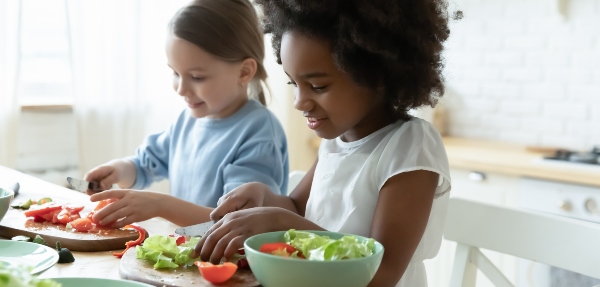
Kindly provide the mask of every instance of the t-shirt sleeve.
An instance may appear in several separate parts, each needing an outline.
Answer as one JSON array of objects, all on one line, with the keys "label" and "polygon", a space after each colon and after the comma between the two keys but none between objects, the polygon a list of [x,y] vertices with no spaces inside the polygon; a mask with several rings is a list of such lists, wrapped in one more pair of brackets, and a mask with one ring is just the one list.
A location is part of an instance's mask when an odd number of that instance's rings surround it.
[{"label": "t-shirt sleeve", "polygon": [[260,182],[268,186],[273,193],[278,194],[286,194],[287,186],[288,169],[285,157],[280,149],[271,141],[251,141],[243,144],[239,150],[235,160],[224,168],[223,174],[224,186],[224,193],[228,193],[233,189],[245,183],[252,182]]},{"label": "t-shirt sleeve", "polygon": [[133,162],[136,168],[136,180],[131,189],[142,189],[149,186],[154,182],[164,179],[168,177],[169,154],[170,146],[170,129],[163,132],[151,135],[146,138],[143,144],[139,146],[136,152],[136,155],[127,158]]},{"label": "t-shirt sleeve", "polygon": [[448,159],[446,153],[441,136],[434,126],[428,122],[417,118],[414,118],[404,124],[390,136],[388,141],[381,152],[377,170],[377,178],[380,190],[388,179],[400,173],[418,170],[427,170],[440,174],[436,191],[437,198],[450,190],[450,179]]}]

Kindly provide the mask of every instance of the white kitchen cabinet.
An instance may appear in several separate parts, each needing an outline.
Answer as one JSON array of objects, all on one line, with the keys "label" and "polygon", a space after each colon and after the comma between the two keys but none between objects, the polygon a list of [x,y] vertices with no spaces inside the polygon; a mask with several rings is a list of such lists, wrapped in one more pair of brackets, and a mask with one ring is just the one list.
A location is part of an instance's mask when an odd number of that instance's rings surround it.
[{"label": "white kitchen cabinet", "polygon": [[[451,168],[451,176],[452,184],[451,197],[459,197],[487,203],[513,207],[517,207],[517,193],[519,177],[495,173],[485,172],[455,168]],[[428,281],[430,287],[447,287],[449,283],[456,244],[449,241],[443,240],[440,250],[435,259],[424,261],[427,269]],[[487,250],[481,250],[507,277],[513,283],[517,282],[517,258],[515,257]],[[478,287],[492,287],[494,286],[479,270],[476,285]]]}]

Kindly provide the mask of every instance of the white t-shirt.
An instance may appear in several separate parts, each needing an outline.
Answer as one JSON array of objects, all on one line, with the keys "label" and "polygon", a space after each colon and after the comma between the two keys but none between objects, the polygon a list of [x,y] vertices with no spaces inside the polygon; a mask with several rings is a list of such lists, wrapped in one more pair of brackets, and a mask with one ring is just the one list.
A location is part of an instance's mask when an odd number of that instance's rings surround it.
[{"label": "white t-shirt", "polygon": [[440,175],[430,216],[423,236],[401,280],[396,286],[409,287],[427,286],[427,282],[423,260],[435,257],[440,247],[450,187],[450,179],[448,159],[439,132],[427,121],[415,117],[407,121],[398,121],[375,132],[362,139],[352,142],[344,142],[339,138],[322,141],[318,155],[319,159],[314,175],[310,194],[306,208],[305,217],[327,230],[369,237],[373,217],[380,189],[389,178],[400,173],[418,170],[428,170]]}]

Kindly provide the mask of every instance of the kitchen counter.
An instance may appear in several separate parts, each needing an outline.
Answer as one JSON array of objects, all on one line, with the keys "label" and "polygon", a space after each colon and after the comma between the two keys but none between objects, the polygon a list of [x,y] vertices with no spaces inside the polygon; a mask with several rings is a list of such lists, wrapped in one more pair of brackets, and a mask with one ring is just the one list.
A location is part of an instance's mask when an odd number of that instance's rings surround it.
[{"label": "kitchen counter", "polygon": [[530,177],[581,184],[600,186],[600,167],[596,168],[570,168],[564,165],[557,165],[542,163],[540,160],[549,153],[521,145],[474,139],[446,137],[443,139],[449,160],[450,167],[460,168],[485,172],[493,172],[510,175]]}]

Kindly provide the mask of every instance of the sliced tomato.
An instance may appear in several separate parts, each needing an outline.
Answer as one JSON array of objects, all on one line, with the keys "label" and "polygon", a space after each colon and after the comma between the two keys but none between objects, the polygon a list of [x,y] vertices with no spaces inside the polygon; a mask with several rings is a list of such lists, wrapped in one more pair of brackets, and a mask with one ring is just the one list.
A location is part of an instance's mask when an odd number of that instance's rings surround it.
[{"label": "sliced tomato", "polygon": [[57,220],[62,224],[66,224],[75,220],[81,218],[79,213],[77,212],[72,212],[67,209],[64,209],[60,211],[57,216]]},{"label": "sliced tomato", "polygon": [[230,262],[226,262],[222,264],[216,265],[209,262],[196,261],[194,264],[199,267],[198,268],[203,277],[209,282],[215,284],[220,284],[230,279],[236,271],[238,267],[237,265]]},{"label": "sliced tomato", "polygon": [[70,224],[72,227],[74,229],[80,232],[86,232],[92,229],[94,226],[93,222],[87,218],[80,218],[78,219],[73,220],[75,221],[70,222]]},{"label": "sliced tomato", "polygon": [[65,204],[67,205],[63,205],[63,210],[66,210],[71,213],[76,213],[81,212],[84,208],[84,206],[83,205],[69,204]]},{"label": "sliced tomato", "polygon": [[46,221],[50,222],[55,223],[53,219],[55,219],[57,214],[60,213],[60,210],[55,210],[39,215],[41,217]]},{"label": "sliced tomato", "polygon": [[276,252],[279,256],[281,253],[281,251],[285,251],[285,253],[291,254],[296,251],[296,248],[288,244],[281,242],[278,242],[274,243],[267,243],[262,245],[259,250],[261,252],[267,253],[271,254]]},{"label": "sliced tomato", "polygon": [[28,210],[23,213],[27,217],[32,217],[37,215],[40,216],[46,213],[48,213],[57,210],[61,210],[63,206],[54,202],[49,202],[38,206],[33,206]]},{"label": "sliced tomato", "polygon": [[169,237],[172,237],[176,239],[176,242],[177,246],[178,246],[186,242],[186,240],[185,236],[178,235],[174,234],[169,234]]},{"label": "sliced tomato", "polygon": [[99,201],[95,208],[94,207],[94,211],[97,211],[103,208],[109,204],[116,201],[116,199],[110,198],[111,199],[107,199]]},{"label": "sliced tomato", "polygon": [[40,216],[38,215],[34,215],[33,218],[34,222],[39,222],[37,223],[44,222],[46,221],[46,220]]}]

